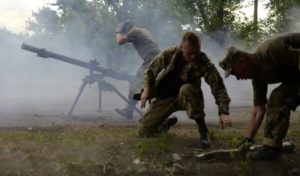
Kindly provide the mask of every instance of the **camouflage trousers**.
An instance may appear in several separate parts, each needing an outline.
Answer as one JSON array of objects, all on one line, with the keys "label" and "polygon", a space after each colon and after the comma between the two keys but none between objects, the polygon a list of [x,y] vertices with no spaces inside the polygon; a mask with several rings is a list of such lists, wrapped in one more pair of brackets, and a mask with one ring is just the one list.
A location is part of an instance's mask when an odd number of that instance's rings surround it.
[{"label": "camouflage trousers", "polygon": [[134,104],[136,104],[136,102],[134,99],[133,101],[133,96],[135,93],[139,93],[142,87],[143,83],[143,79],[144,71],[145,71],[147,67],[157,54],[159,54],[159,51],[155,51],[150,53],[144,58],[143,58],[144,60],[143,64],[140,66],[137,72],[136,77],[137,79],[131,82],[130,81],[129,88],[129,92],[128,97],[129,101],[133,102],[134,101]]},{"label": "camouflage trousers", "polygon": [[286,135],[289,127],[290,115],[290,109],[288,109],[286,105],[287,99],[289,97],[297,94],[300,88],[300,83],[288,84],[282,84],[273,90],[268,101],[267,106],[267,111],[264,129],[264,137],[263,144],[279,148],[283,147],[282,146],[282,141],[283,139]]},{"label": "camouflage trousers", "polygon": [[150,106],[145,113],[143,117],[139,120],[138,127],[137,135],[141,137],[150,137],[155,136],[160,133],[160,128],[164,121],[174,112],[182,110],[186,110],[189,118],[193,119],[200,118],[204,118],[205,115],[204,110],[204,101],[202,92],[200,86],[196,86],[189,84],[183,84],[180,89],[178,96],[155,100]]}]

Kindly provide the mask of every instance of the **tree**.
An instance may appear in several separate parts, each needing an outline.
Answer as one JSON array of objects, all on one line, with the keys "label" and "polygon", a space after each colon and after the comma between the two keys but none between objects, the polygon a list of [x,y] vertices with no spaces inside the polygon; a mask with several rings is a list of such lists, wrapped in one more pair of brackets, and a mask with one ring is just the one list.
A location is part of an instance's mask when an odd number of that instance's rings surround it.
[{"label": "tree", "polygon": [[[51,43],[55,37],[60,37],[60,40],[64,40],[64,44],[70,45],[70,48],[74,48],[74,52],[81,52],[75,48],[82,46],[89,49],[92,53],[91,55],[95,58],[100,59],[101,63],[105,62],[109,66],[114,65],[119,66],[119,64],[111,64],[115,61],[121,60],[114,56],[116,46],[114,42],[114,29],[116,22],[114,14],[108,8],[107,4],[94,1],[78,0],[57,0],[57,3],[50,4],[57,8],[41,8],[38,12],[33,14],[33,19],[30,19],[27,23],[27,29],[29,30],[34,34],[32,38],[38,40],[45,41],[45,37],[47,37],[47,43]],[[57,31],[55,27],[60,28]]]},{"label": "tree", "polygon": [[235,12],[242,7],[241,4],[242,0],[206,0],[202,1],[194,0],[187,1],[181,0],[175,0],[175,4],[182,9],[180,13],[185,15],[182,15],[183,19],[182,21],[185,26],[188,26],[188,29],[192,30],[201,31],[201,32],[209,35],[213,39],[217,41],[221,44],[224,44],[225,40],[231,33],[231,29],[235,27],[234,23],[237,20]]},{"label": "tree", "polygon": [[254,6],[253,21],[253,29],[254,33],[257,33],[258,31],[258,0],[254,0]]},{"label": "tree", "polygon": [[298,20],[299,14],[294,15],[296,14],[288,13],[290,12],[289,10],[294,7],[300,7],[300,0],[283,0],[285,1],[279,0],[271,0],[267,3],[267,7],[269,10],[270,11],[267,19],[267,24],[269,27],[269,33],[278,33],[286,31],[291,23],[291,21]]},{"label": "tree", "polygon": [[62,31],[63,29],[61,24],[60,23],[60,18],[57,13],[49,8],[46,7],[39,10],[37,11],[39,12],[34,12],[32,13],[33,17],[32,19],[28,19],[27,24],[27,30],[37,35],[50,36],[57,33]]},{"label": "tree", "polygon": [[[58,33],[62,33],[71,44],[81,43],[92,50],[94,56],[102,56],[108,67],[119,69],[125,62],[136,62],[129,58],[134,58],[135,51],[129,48],[128,44],[119,48],[114,41],[115,33],[115,28],[119,22],[130,20],[134,22],[138,27],[142,27],[151,31],[158,40],[161,48],[163,48],[177,43],[183,31],[188,30],[197,31],[222,45],[226,45],[227,38],[234,37],[246,41],[250,43],[254,43],[276,32],[283,31],[287,24],[291,19],[288,9],[298,4],[300,0],[283,1],[275,0],[269,0],[266,7],[271,11],[267,20],[258,20],[258,5],[262,1],[254,0],[247,4],[253,6],[253,17],[249,18],[248,15],[236,12],[243,8],[245,1],[241,0],[174,0],[172,1],[166,0],[69,0],[57,0],[57,2],[51,5],[56,5],[56,11],[52,8],[44,8],[33,14],[34,18],[28,21],[28,29],[38,36],[52,36]],[[125,59],[119,59],[125,56],[129,56]]]}]

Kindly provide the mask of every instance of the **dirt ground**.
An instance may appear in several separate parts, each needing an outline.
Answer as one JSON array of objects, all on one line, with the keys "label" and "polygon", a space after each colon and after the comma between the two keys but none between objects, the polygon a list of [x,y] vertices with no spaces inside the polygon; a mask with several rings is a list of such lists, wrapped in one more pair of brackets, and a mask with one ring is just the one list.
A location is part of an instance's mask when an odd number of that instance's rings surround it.
[{"label": "dirt ground", "polygon": [[[43,175],[68,176],[124,175],[163,176],[167,175],[228,176],[247,176],[251,175],[260,176],[286,176],[291,169],[300,166],[300,125],[300,112],[292,113],[290,128],[286,140],[293,141],[296,146],[294,152],[282,155],[278,160],[268,161],[251,161],[247,158],[243,159],[235,157],[201,160],[194,156],[204,151],[197,150],[198,132],[195,124],[180,120],[168,133],[156,138],[144,139],[135,137],[136,123],[137,119],[131,120],[122,120],[115,118],[113,113],[108,113],[104,116],[94,115],[84,115],[71,119],[61,115],[26,114],[21,118],[3,118],[0,129],[0,175],[6,176],[22,175],[38,176]],[[216,122],[208,122],[210,132],[212,148],[205,151],[220,149],[229,149],[234,147],[243,136],[250,113],[250,107],[233,107],[232,111],[233,127],[222,131]],[[256,142],[260,143],[262,139],[262,128],[257,136]]]}]

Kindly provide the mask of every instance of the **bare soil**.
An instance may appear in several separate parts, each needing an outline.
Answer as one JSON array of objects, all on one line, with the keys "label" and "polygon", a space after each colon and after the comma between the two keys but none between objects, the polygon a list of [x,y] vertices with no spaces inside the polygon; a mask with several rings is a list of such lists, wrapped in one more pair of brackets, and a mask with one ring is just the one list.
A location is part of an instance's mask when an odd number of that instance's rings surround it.
[{"label": "bare soil", "polygon": [[[168,133],[156,138],[137,138],[135,134],[136,126],[136,120],[119,120],[109,113],[105,116],[86,115],[72,119],[62,115],[54,115],[28,114],[23,118],[12,118],[1,124],[0,133],[0,175],[28,175],[33,176],[48,175],[63,176],[123,175],[163,176],[168,175],[227,176],[247,176],[251,175],[260,176],[286,176],[291,169],[300,166],[300,125],[299,112],[292,113],[290,128],[286,140],[292,140],[296,145],[294,152],[282,155],[278,160],[266,161],[251,161],[247,158],[243,159],[234,158],[205,160],[200,160],[195,157],[197,153],[198,132],[195,124],[181,121],[172,128]],[[234,148],[243,136],[251,110],[247,107],[236,107],[232,109],[233,128],[221,130],[216,123],[210,121],[209,126],[212,148],[205,151]],[[262,128],[255,139],[258,144],[262,139]]]}]

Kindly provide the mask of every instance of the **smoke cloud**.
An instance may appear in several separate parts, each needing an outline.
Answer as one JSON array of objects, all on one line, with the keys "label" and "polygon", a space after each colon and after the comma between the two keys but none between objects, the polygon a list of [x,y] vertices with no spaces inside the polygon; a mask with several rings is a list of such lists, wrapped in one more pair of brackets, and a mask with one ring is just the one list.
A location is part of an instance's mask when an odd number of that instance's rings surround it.
[{"label": "smoke cloud", "polygon": [[[91,42],[98,42],[100,46],[96,53],[80,36],[76,35],[76,28],[78,23],[84,24],[82,14],[78,14],[74,11],[76,18],[73,19],[74,27],[74,34],[71,29],[67,34],[64,32],[58,32],[47,38],[12,34],[4,29],[0,31],[1,40],[0,78],[2,84],[0,93],[1,101],[0,111],[3,117],[15,116],[27,114],[50,114],[54,115],[66,114],[71,106],[77,94],[82,82],[82,78],[89,74],[89,70],[50,58],[45,59],[41,58],[37,58],[35,54],[21,49],[21,44],[26,43],[41,48],[45,48],[49,51],[55,52],[87,62],[90,60],[96,59],[102,66],[115,69],[121,72],[125,71],[129,74],[134,75],[142,62],[130,44],[122,46],[108,46],[106,41],[114,41],[114,28],[109,35],[106,33],[98,33],[95,35],[96,41],[91,38]],[[161,50],[167,47],[179,45],[181,34],[176,29],[176,24],[173,24],[172,20],[164,21],[158,18],[153,18],[153,26],[150,30],[154,35],[159,45]],[[252,106],[252,86],[250,81],[238,81],[232,76],[224,80],[231,100],[231,106]],[[224,73],[218,65],[219,60],[221,57],[225,48],[231,45],[243,46],[243,42],[234,39],[230,39],[222,45],[207,36],[201,36],[202,40],[202,49],[211,59],[219,71],[222,77]],[[85,89],[74,111],[74,114],[97,114],[98,106],[98,89],[96,83]],[[102,111],[106,112],[113,113],[115,108],[122,108],[126,106],[125,102],[112,92],[102,92]],[[205,99],[205,110],[210,118],[217,119],[217,107],[208,85],[203,81],[202,87]],[[116,86],[119,91],[126,97],[128,93],[128,83],[125,81],[120,81],[108,78],[104,79]],[[291,24],[289,31],[299,31],[300,27],[298,16],[299,9],[294,8],[289,12],[296,21]],[[116,55],[115,51],[122,53],[127,53],[127,55]],[[179,113],[179,116],[186,116],[185,113]],[[117,61],[122,59],[126,61],[123,63]],[[140,28],[145,26],[135,23]],[[225,37],[220,34],[220,38]],[[184,121],[188,118],[182,118]]]}]

